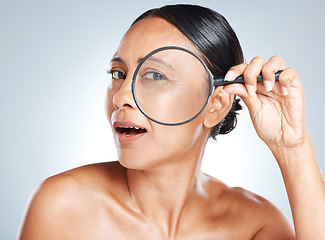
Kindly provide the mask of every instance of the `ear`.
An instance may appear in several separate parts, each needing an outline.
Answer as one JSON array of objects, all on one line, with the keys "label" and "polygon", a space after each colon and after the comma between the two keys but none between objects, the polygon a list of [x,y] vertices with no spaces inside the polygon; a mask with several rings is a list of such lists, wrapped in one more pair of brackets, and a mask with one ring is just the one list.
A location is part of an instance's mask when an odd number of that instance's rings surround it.
[{"label": "ear", "polygon": [[228,113],[230,110],[232,106],[233,100],[233,94],[230,94],[224,91],[223,92],[223,87],[219,87],[215,89],[210,98],[209,104],[208,104],[205,117],[203,123],[206,127],[211,128],[218,124]]}]

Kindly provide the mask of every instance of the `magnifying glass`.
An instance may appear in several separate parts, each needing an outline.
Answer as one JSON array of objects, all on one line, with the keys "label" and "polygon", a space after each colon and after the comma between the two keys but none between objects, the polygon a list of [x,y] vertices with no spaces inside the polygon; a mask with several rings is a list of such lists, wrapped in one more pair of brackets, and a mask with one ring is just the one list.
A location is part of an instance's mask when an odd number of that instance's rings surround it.
[{"label": "magnifying glass", "polygon": [[[204,110],[215,87],[236,83],[245,83],[242,75],[233,81],[224,81],[224,77],[214,78],[212,74],[201,58],[191,51],[181,47],[173,46],[167,46],[155,50],[146,55],[139,63],[134,73],[132,81],[132,91],[133,97],[138,108],[147,118],[159,124],[172,126],[184,124],[194,119]],[[256,82],[263,82],[261,74]],[[278,81],[279,71],[276,75],[276,81]]]}]

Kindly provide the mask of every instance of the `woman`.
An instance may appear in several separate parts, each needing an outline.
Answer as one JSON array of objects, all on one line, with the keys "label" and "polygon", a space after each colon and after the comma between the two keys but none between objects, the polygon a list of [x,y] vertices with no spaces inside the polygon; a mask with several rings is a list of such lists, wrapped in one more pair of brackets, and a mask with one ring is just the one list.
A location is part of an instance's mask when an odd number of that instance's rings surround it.
[{"label": "woman", "polygon": [[[112,82],[107,91],[105,111],[115,137],[119,161],[89,165],[68,171],[45,180],[31,200],[20,234],[20,239],[325,239],[325,189],[324,182],[305,126],[303,90],[298,76],[294,70],[287,67],[281,58],[276,56],[267,61],[256,56],[249,64],[243,63],[242,52],[235,34],[225,19],[214,11],[197,6],[185,5],[174,5],[151,10],[140,16],[127,31],[111,61]],[[215,88],[204,110],[193,121],[177,126],[166,126],[151,121],[142,114],[133,99],[131,91],[132,76],[139,62],[149,52],[164,46],[178,46],[189,50],[200,56],[215,77],[224,75],[228,82],[240,75],[244,75],[245,85],[235,84]],[[200,168],[206,142],[208,138],[231,131],[236,121],[236,110],[240,109],[238,100],[234,100],[234,95],[239,95],[248,107],[252,121],[259,136],[267,145],[275,156],[281,170],[288,194],[295,225],[293,229],[280,211],[266,199],[240,188],[232,188],[201,172]],[[257,76],[262,73],[264,83],[257,83]],[[198,72],[195,66],[187,63],[192,73]],[[275,82],[275,73],[281,70],[279,82]]]}]

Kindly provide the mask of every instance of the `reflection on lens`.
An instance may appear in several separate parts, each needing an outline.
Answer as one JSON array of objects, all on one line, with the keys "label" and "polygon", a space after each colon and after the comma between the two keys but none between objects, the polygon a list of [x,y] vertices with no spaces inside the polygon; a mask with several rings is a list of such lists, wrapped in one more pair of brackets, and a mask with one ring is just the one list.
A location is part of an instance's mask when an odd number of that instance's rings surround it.
[{"label": "reflection on lens", "polygon": [[173,47],[168,47],[155,50],[146,56],[140,63],[133,77],[132,89],[135,100],[139,108],[147,117],[156,122],[167,125],[176,125],[184,123],[191,120],[198,115],[205,106],[209,97],[211,89],[211,79],[205,66],[201,60],[193,53],[181,48]]}]

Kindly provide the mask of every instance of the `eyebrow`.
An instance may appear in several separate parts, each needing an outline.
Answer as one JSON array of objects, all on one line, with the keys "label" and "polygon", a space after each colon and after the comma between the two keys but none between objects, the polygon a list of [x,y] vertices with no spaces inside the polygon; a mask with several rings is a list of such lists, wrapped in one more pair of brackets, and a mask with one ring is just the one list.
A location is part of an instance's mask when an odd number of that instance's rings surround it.
[{"label": "eyebrow", "polygon": [[[168,68],[174,70],[172,66],[172,65],[165,61],[161,59],[151,56],[150,58],[146,59],[146,61],[149,60],[151,60],[162,64]],[[119,57],[113,57],[110,62],[114,62],[115,61],[125,65],[125,63],[123,59]],[[138,61],[138,65],[143,59],[145,58],[139,58]]]},{"label": "eyebrow", "polygon": [[111,62],[111,63],[115,61],[125,65],[125,63],[123,59],[119,57],[113,57],[110,62]]},{"label": "eyebrow", "polygon": [[[168,68],[172,70],[174,70],[172,66],[172,65],[165,61],[159,58],[157,58],[152,56],[150,57],[147,59],[146,58],[146,62],[147,60],[151,60],[162,64]],[[139,62],[143,60],[143,58],[139,58],[138,61]]]}]

